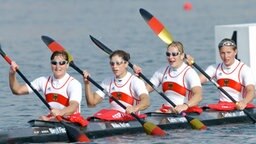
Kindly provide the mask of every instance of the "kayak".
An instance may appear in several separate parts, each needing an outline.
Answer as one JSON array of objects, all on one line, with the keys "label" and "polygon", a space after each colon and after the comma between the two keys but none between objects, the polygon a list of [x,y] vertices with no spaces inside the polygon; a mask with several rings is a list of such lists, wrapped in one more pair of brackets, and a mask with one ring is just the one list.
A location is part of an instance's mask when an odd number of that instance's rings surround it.
[{"label": "kayak", "polygon": [[[31,120],[27,122],[30,124],[30,127],[15,129],[6,131],[5,133],[7,137],[5,140],[10,143],[31,143],[54,142],[69,142],[66,132],[65,127],[61,123],[57,122],[51,122],[39,120]],[[138,121],[121,122],[107,121],[101,121],[97,119],[91,119],[89,125],[85,127],[81,127],[80,126],[73,124],[81,130],[91,139],[93,139],[105,137],[117,135],[127,134],[144,133],[143,127],[141,125]],[[251,121],[243,111],[230,111],[232,112],[218,111],[206,110],[200,115],[193,113],[189,116],[200,119],[205,125],[209,126],[230,124],[241,123],[250,123]],[[179,115],[173,114],[152,112],[148,112],[146,120],[154,123],[164,130],[175,129],[192,129],[185,118]],[[255,109],[247,109],[253,116],[256,116],[256,112]]]}]

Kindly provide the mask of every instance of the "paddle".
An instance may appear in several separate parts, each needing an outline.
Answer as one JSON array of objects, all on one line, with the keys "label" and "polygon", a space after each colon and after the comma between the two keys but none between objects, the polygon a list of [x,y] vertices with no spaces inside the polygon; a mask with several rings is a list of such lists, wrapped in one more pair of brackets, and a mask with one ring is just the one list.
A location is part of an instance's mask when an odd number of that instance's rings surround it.
[{"label": "paddle", "polygon": [[141,8],[140,11],[139,9],[141,15],[146,22],[157,36],[163,41],[167,44],[171,44],[173,40],[173,37],[159,20],[147,11],[146,10]]},{"label": "paddle", "polygon": [[[61,120],[63,119],[59,116],[56,116],[56,118],[65,128],[67,133],[68,139],[69,137],[70,142],[90,142],[90,139],[83,133],[80,130],[73,126]],[[46,106],[50,111],[51,109],[51,107],[50,106],[37,90],[32,86],[30,82],[22,73],[18,68],[16,71],[21,77],[29,86],[38,97]],[[8,57],[2,49],[0,44],[0,53],[3,58],[11,65],[12,60]]]},{"label": "paddle", "polygon": [[[161,40],[168,44],[169,44],[173,41],[173,37],[172,36],[164,27],[161,23],[161,22],[157,20],[154,16],[145,10],[144,9],[140,9],[140,13],[144,19],[155,33],[156,33]],[[229,98],[232,102],[237,103],[237,101],[232,97],[221,87],[208,75],[194,62],[192,62],[192,65],[197,69],[212,82],[215,86]],[[254,124],[256,121],[256,119],[245,109],[244,108],[244,112],[253,122]],[[236,39],[236,30],[233,34],[232,39]]]},{"label": "paddle", "polygon": [[[167,44],[168,44],[172,43],[173,39],[173,37],[159,20],[151,14],[145,10],[141,8],[140,11],[141,16],[142,16],[147,23],[157,36]],[[188,115],[184,112],[182,112],[182,116],[183,114],[187,120],[194,129],[200,129],[198,130],[205,129],[206,129],[206,126],[198,119],[187,116]],[[158,91],[156,87],[147,79],[143,76],[141,77],[156,91],[174,107],[176,106],[173,102],[168,99],[169,98],[165,96],[164,93]]]},{"label": "paddle", "polygon": [[[141,124],[144,129],[145,132],[150,135],[155,135],[162,136],[166,135],[166,132],[164,131],[159,127],[151,122],[148,122],[141,119],[135,114],[133,113],[130,114]],[[58,50],[66,50],[62,46],[52,39],[46,36],[42,36],[42,39],[44,42],[52,52]],[[102,91],[113,100],[123,108],[126,109],[126,107],[120,102],[115,98],[108,94],[109,93],[105,90],[96,82],[90,77],[89,76],[86,78],[98,88]],[[75,64],[73,60],[74,59],[70,59],[70,66],[76,70],[79,73],[83,76],[83,71],[75,65]]]},{"label": "paddle", "polygon": [[[236,44],[237,46],[237,31],[233,31],[232,37],[231,38]],[[238,59],[238,54],[236,54],[235,58],[239,60],[240,61],[239,57]]]},{"label": "paddle", "polygon": [[[202,122],[195,118],[189,117],[185,112],[181,112],[181,115],[185,117],[190,125],[191,125],[192,128],[202,130],[202,129],[206,129],[206,127]],[[177,106],[162,92],[158,91],[156,87],[141,73],[139,73],[139,76],[149,84],[153,89],[167,101],[174,107]],[[98,40],[92,36],[90,35],[91,40],[101,49],[105,52],[110,55],[112,52],[112,50],[110,49]],[[129,63],[129,67],[133,69],[133,65],[130,61]]]}]

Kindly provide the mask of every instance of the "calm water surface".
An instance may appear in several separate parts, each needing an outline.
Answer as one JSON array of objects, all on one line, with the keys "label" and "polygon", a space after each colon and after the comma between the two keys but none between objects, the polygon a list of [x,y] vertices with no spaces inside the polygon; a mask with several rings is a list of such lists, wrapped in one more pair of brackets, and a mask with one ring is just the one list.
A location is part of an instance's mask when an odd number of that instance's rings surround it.
[{"label": "calm water surface", "polygon": [[[173,35],[175,39],[183,42],[187,52],[196,58],[197,64],[204,68],[208,65],[215,62],[214,33],[214,26],[219,25],[249,23],[255,23],[256,10],[255,8],[256,2],[253,0],[227,0],[201,1],[191,0],[193,7],[192,11],[187,12],[183,10],[183,4],[187,1],[181,0],[164,0],[160,1],[150,0],[133,0],[128,1],[114,0],[75,0],[71,1],[65,0],[40,0],[36,1],[32,0],[14,1],[16,0],[0,0],[0,40],[3,50],[14,60],[20,65],[20,69],[29,80],[51,73],[50,69],[49,60],[50,52],[46,46],[41,40],[41,35],[46,35],[52,37],[63,45],[72,54],[77,65],[82,69],[87,69],[95,81],[100,82],[105,77],[111,74],[107,55],[93,44],[89,38],[91,34],[113,50],[118,49],[123,49],[131,53],[132,58],[132,62],[142,66],[144,74],[149,78],[158,67],[165,63],[164,48],[166,45],[153,34],[142,18],[139,13],[139,8],[144,8],[153,14],[164,23],[167,28]],[[204,131],[180,130],[172,130],[168,131],[169,135],[163,138],[154,137],[143,134],[138,135],[117,136],[93,140],[97,143],[133,143],[137,142],[144,143],[255,143],[256,139],[255,134],[256,134],[255,125],[250,124],[246,125],[236,125],[211,127],[210,130]],[[34,94],[17,97],[12,94],[8,86],[8,76],[9,66],[4,60],[0,60],[1,65],[0,74],[0,85],[1,99],[0,104],[1,108],[0,129],[4,130],[10,128],[27,127],[27,120],[34,119],[43,114],[49,111]],[[216,101],[216,88],[209,84],[204,85],[204,99],[202,104]],[[98,110],[107,106],[107,101],[93,109],[87,108],[83,98],[82,109],[82,113],[86,116],[91,115]],[[151,99],[154,100],[151,106],[147,111],[154,111],[164,101],[155,93],[151,93]],[[82,82],[81,76],[71,68],[68,72]]]}]

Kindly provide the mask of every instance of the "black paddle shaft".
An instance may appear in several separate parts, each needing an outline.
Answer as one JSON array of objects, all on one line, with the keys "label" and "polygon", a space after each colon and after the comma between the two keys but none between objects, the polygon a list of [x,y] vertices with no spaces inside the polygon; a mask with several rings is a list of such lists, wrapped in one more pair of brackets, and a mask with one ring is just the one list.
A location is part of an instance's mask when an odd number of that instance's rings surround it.
[{"label": "black paddle shaft", "polygon": [[19,69],[16,70],[16,71],[21,77],[29,86],[38,97],[47,107],[50,111],[51,109],[50,105],[46,102],[39,92],[34,88],[30,82],[31,81],[27,81],[29,80],[22,74],[23,73],[19,71]]},{"label": "black paddle shaft", "polygon": [[[49,109],[51,109],[50,105],[46,102],[39,92],[32,86],[30,82],[23,74],[19,69],[16,69],[16,71],[21,77],[29,86],[33,91],[40,99],[47,107]],[[7,56],[3,50],[2,49],[0,44],[0,53],[1,55],[7,62],[8,63],[11,65],[12,60]]]}]

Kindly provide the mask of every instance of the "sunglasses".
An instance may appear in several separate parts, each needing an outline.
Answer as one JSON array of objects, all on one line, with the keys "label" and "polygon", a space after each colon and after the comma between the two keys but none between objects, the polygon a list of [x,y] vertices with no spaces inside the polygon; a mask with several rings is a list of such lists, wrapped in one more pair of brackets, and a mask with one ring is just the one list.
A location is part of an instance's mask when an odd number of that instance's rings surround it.
[{"label": "sunglasses", "polygon": [[220,43],[218,47],[220,48],[224,46],[232,46],[236,47],[236,44],[234,42],[230,41],[226,41],[222,43]]},{"label": "sunglasses", "polygon": [[169,53],[171,52],[166,52],[166,56],[168,56],[168,57],[172,55],[174,57],[179,55],[181,53],[179,52],[173,52]]},{"label": "sunglasses", "polygon": [[126,62],[123,61],[117,62],[114,62],[110,61],[110,65],[113,66],[116,64],[118,66]]},{"label": "sunglasses", "polygon": [[56,64],[63,65],[64,65],[68,63],[68,61],[51,61],[52,66],[53,65],[58,65]]}]

